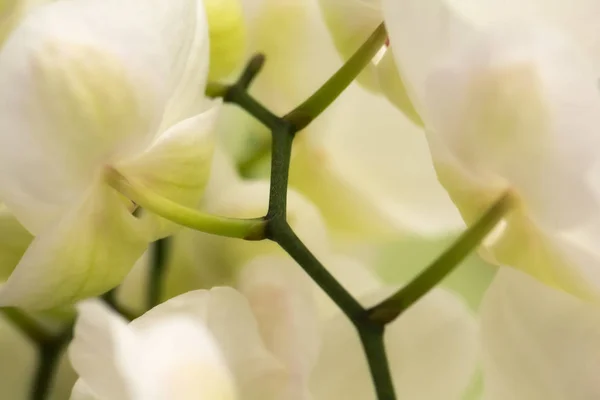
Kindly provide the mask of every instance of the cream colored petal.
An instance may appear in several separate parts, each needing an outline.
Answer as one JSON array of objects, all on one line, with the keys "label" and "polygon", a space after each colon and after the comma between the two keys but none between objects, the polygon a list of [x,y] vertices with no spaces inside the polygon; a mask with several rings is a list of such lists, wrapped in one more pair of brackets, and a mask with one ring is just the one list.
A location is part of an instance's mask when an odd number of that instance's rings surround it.
[{"label": "cream colored petal", "polygon": [[[477,325],[462,301],[446,291],[435,289],[427,295],[387,328],[385,342],[396,393],[410,399],[428,400],[433,399],[446,400],[461,399],[475,372],[478,354]],[[340,315],[329,320],[324,328],[324,340],[322,353],[312,378],[311,385],[316,400],[337,398],[375,399],[375,393],[358,336],[352,326],[345,317]],[[383,292],[371,294],[379,299]]]},{"label": "cream colored petal", "polygon": [[98,166],[115,158],[148,141],[153,134],[168,93],[169,69],[153,24],[145,11],[148,7],[137,1],[132,2],[85,0],[55,2],[30,14],[9,39],[0,53],[0,145],[0,195],[22,224],[37,234],[50,223],[55,222],[84,190]]},{"label": "cream colored petal", "polygon": [[403,1],[389,0],[382,0],[383,14],[396,62],[409,95],[416,109],[423,119],[427,122],[427,111],[422,103],[429,74],[446,54],[460,47],[468,44],[478,36],[467,21],[458,13],[449,0],[407,0]]},{"label": "cream colored petal", "polygon": [[596,22],[600,14],[600,4],[594,0],[581,0],[566,2],[559,0],[529,0],[525,1],[513,0],[506,1],[490,0],[461,0],[454,3],[471,18],[481,24],[496,24],[501,23],[509,25],[516,23],[535,24],[559,29],[585,50],[593,59],[596,70],[600,75],[600,38],[598,26]]},{"label": "cream colored petal", "polygon": [[284,363],[292,377],[290,389],[290,393],[296,393],[297,398],[306,398],[306,392],[308,379],[318,357],[319,345],[318,317],[313,295],[313,283],[300,267],[290,258],[284,258],[280,256],[263,256],[255,259],[244,266],[238,279],[238,288],[247,298],[257,320],[260,332],[268,350]]},{"label": "cream colored petal", "polygon": [[[589,61],[561,37],[550,32],[526,30],[504,30],[491,32],[475,46],[470,46],[450,57],[433,72],[429,78],[426,102],[429,115],[428,132],[434,160],[438,161],[444,148],[460,167],[465,180],[470,179],[483,190],[495,190],[510,187],[516,191],[533,219],[544,226],[562,226],[575,224],[598,207],[585,175],[596,159],[596,153],[592,150],[600,140],[595,128],[600,124],[600,99],[597,94],[595,75]],[[452,190],[449,184],[441,177],[442,182],[448,190]]]},{"label": "cream colored petal", "polygon": [[74,338],[69,347],[69,357],[74,368],[83,382],[76,385],[75,395],[91,394],[99,399],[130,400],[135,399],[136,394],[134,385],[126,379],[126,372],[132,369],[134,361],[139,355],[135,335],[127,325],[127,321],[111,310],[99,300],[90,300],[79,304],[79,315],[74,332]]},{"label": "cream colored petal", "polygon": [[137,221],[120,197],[110,189],[96,184],[65,217],[35,238],[8,280],[0,289],[0,302],[4,307],[9,305],[35,309],[47,309],[71,303],[83,298],[98,295],[117,285],[126,275],[135,262],[142,254],[147,244],[146,238],[141,231]]},{"label": "cream colored petal", "polygon": [[255,318],[246,299],[238,292],[230,288],[222,287],[208,291],[202,290],[190,292],[172,299],[151,310],[140,318],[132,322],[132,328],[139,334],[144,334],[152,325],[166,318],[181,316],[199,321],[208,328],[224,357],[228,367],[234,376],[239,393],[243,394],[245,399],[255,400],[288,398],[285,392],[289,386],[289,377],[283,365],[275,359],[273,355],[267,351],[260,336]]},{"label": "cream colored petal", "polygon": [[323,116],[326,120],[301,134],[300,139],[306,141],[299,150],[298,159],[293,160],[291,174],[292,182],[316,202],[334,227],[348,231],[395,232],[404,230],[423,234],[444,233],[463,226],[462,219],[437,179],[429,152],[424,132],[413,124],[383,97],[368,92],[357,85],[351,85]]},{"label": "cream colored petal", "polygon": [[80,319],[77,324],[75,339],[70,349],[70,355],[74,366],[87,386],[87,390],[101,398],[143,400],[175,398],[180,399],[216,398],[227,400],[236,398],[234,385],[216,344],[202,322],[184,315],[164,316],[157,320],[150,320],[145,315],[145,329],[141,331],[135,330],[100,301],[90,301],[80,305]]},{"label": "cream colored petal", "polygon": [[[117,163],[116,167],[128,180],[144,186],[149,190],[175,202],[195,209],[199,204],[208,181],[215,143],[215,124],[220,104],[216,101],[213,107],[203,113],[179,123],[159,136],[153,144],[143,153],[133,159]],[[166,236],[176,230],[176,225],[154,215],[148,213],[141,218],[148,219],[152,225],[153,233],[157,238]]]},{"label": "cream colored petal", "polygon": [[393,55],[393,50],[390,46],[386,51],[382,58],[377,65],[376,72],[381,92],[417,126],[423,126],[423,122],[416,110],[410,98],[404,82],[400,74]]},{"label": "cream colored petal", "polygon": [[146,12],[153,15],[155,22],[154,29],[160,33],[162,43],[167,53],[166,58],[170,64],[170,86],[169,100],[162,119],[160,131],[164,131],[181,121],[192,117],[208,108],[206,102],[204,93],[209,67],[209,30],[205,6],[201,0],[145,0]]},{"label": "cream colored petal", "polygon": [[600,337],[600,310],[597,305],[587,303],[560,291],[555,290],[536,281],[520,272],[505,268],[498,275],[488,292],[481,309],[484,363],[484,373],[486,398],[491,400],[502,399],[528,400],[591,399],[600,397],[600,386],[597,376],[600,360],[598,341]]}]

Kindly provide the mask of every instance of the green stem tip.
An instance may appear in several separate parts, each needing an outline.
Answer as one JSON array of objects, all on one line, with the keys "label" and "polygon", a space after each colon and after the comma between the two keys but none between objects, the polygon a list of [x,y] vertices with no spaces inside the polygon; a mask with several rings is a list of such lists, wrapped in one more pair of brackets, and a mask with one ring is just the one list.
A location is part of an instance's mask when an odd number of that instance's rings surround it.
[{"label": "green stem tip", "polygon": [[161,217],[183,226],[203,232],[216,235],[251,240],[261,240],[266,238],[265,234],[266,222],[263,218],[245,219],[228,218],[204,213],[194,209],[176,203],[150,190],[143,185],[129,180],[113,167],[105,167],[105,179],[106,183],[138,205],[147,210]]}]

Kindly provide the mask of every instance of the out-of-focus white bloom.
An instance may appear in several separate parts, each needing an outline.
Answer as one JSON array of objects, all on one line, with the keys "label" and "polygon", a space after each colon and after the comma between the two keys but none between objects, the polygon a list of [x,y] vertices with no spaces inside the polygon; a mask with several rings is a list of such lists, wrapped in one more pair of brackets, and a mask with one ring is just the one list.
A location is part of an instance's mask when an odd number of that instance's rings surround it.
[{"label": "out-of-focus white bloom", "polygon": [[[312,284],[314,298],[317,303],[317,316],[306,299],[305,287],[310,289],[308,279],[291,260],[273,256],[256,258],[241,271],[239,289],[246,295],[255,314],[263,336],[273,351],[295,371],[299,382],[308,375],[310,379],[310,391],[314,399],[375,399],[373,385],[363,351],[356,330],[349,321],[324,293],[316,285]],[[386,347],[396,391],[410,398],[421,399],[460,399],[473,377],[479,354],[477,323],[463,302],[446,291],[436,289],[389,326],[386,335]],[[372,305],[391,293],[391,288],[385,286],[365,267],[351,258],[340,256],[331,256],[323,260],[328,268],[343,285],[365,305]],[[315,355],[314,342],[321,343]],[[307,328],[319,323],[316,331]],[[435,377],[436,385],[427,384]]]},{"label": "out-of-focus white bloom", "polygon": [[[479,360],[479,350],[477,322],[463,301],[444,289],[434,289],[387,327],[385,339],[386,351],[396,392],[410,398],[427,400],[440,399],[461,399],[472,379]],[[329,312],[322,313],[322,350],[311,378],[311,387],[316,399],[348,398],[375,399],[375,394],[359,338],[350,322],[339,311],[329,307]],[[350,259],[338,257],[331,260],[328,264],[330,270],[342,284],[366,306],[372,306],[392,293],[392,288],[386,287],[364,266]],[[322,304],[331,303],[330,299],[322,299]],[[435,385],[430,384],[431,376],[435,377]]]},{"label": "out-of-focus white bloom", "polygon": [[289,378],[284,368],[265,348],[252,313],[244,297],[231,288],[216,288],[209,291],[194,291],[170,300],[160,305],[129,324],[100,303],[89,301],[82,303],[74,339],[69,351],[72,363],[81,379],[74,389],[72,399],[146,400],[151,399],[272,399],[291,398],[287,394]]},{"label": "out-of-focus white bloom", "polygon": [[213,146],[212,128],[217,107],[206,101],[203,94],[208,68],[208,38],[206,18],[202,3],[195,0],[166,1],[66,0],[41,7],[27,16],[6,42],[0,55],[0,196],[21,223],[36,237],[9,280],[0,291],[0,304],[37,308],[48,308],[102,292],[118,283],[144,250],[148,241],[170,232],[172,225],[150,214],[137,218],[132,215],[133,205],[104,183],[103,170],[108,165],[116,168],[129,179],[179,203],[194,206],[199,201],[207,180]]},{"label": "out-of-focus white bloom", "polygon": [[521,400],[559,400],[566,399],[581,400],[598,398],[600,394],[600,383],[597,378],[597,372],[600,367],[600,308],[561,291],[549,287],[514,269],[502,268],[485,296],[481,309],[481,321],[485,398],[492,400],[508,399]]},{"label": "out-of-focus white bloom", "polygon": [[418,1],[384,1],[383,7],[394,55],[409,94],[425,124],[430,148],[439,178],[467,222],[471,223],[503,193],[510,190],[519,201],[518,208],[504,220],[505,224],[490,249],[490,259],[524,270],[546,283],[586,297],[597,297],[598,274],[590,274],[589,268],[569,253],[581,250],[576,243],[564,242],[564,232],[598,215],[598,203],[589,183],[589,174],[597,158],[595,149],[600,143],[600,99],[596,84],[597,76],[591,59],[559,31],[511,27],[507,24],[481,27],[457,11],[449,1],[439,0]]}]

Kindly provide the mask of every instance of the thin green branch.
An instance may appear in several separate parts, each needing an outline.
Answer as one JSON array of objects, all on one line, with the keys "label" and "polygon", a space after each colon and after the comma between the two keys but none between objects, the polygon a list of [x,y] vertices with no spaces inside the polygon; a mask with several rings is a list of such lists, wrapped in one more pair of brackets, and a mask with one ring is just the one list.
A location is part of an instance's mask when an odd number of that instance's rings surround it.
[{"label": "thin green branch", "polygon": [[112,289],[100,297],[111,309],[119,314],[127,320],[132,321],[140,316],[139,315],[123,306],[118,302],[116,297],[119,287]]},{"label": "thin green branch", "polygon": [[372,60],[377,53],[384,45],[387,39],[387,33],[383,22],[371,35],[366,41],[353,55],[326,83],[304,102],[297,107],[285,116],[284,119],[290,122],[296,127],[298,131],[303,129],[322,113],[355,79]]},{"label": "thin green branch", "polygon": [[208,83],[206,91],[206,95],[212,98],[221,97],[225,102],[235,104],[253,116],[259,121],[269,128],[273,128],[280,123],[280,118],[274,114],[255,99],[249,95],[248,90],[251,84],[263,67],[265,60],[264,54],[256,54],[248,63],[237,82],[231,85],[216,83]]},{"label": "thin green branch", "polygon": [[328,295],[347,317],[353,321],[359,321],[365,314],[365,310],[361,305],[331,274],[310,251],[297,236],[293,231],[287,222],[281,219],[276,219],[269,224],[268,233],[269,237],[280,245],[303,269],[312,279]]},{"label": "thin green branch", "polygon": [[357,329],[369,367],[372,376],[375,383],[375,390],[378,400],[396,400],[395,392],[384,342],[385,325],[374,324],[374,325],[367,322],[363,322],[355,325]]},{"label": "thin green branch", "polygon": [[265,238],[266,223],[263,218],[245,219],[228,218],[204,213],[181,205],[159,195],[140,184],[136,184],[130,181],[114,168],[107,167],[105,171],[105,178],[107,183],[116,190],[132,201],[145,209],[180,225],[211,234],[248,240],[261,240]]},{"label": "thin green branch", "polygon": [[465,259],[497,225],[505,216],[513,206],[514,200],[512,193],[508,192],[503,195],[486,211],[482,217],[456,240],[454,244],[412,281],[393,295],[369,310],[370,319],[384,324],[390,323],[437,285]]},{"label": "thin green branch", "polygon": [[167,238],[160,239],[152,243],[152,254],[148,282],[148,288],[147,309],[151,309],[159,304],[161,300],[162,292],[163,278],[165,274],[171,239],[167,237]]},{"label": "thin green branch", "polygon": [[38,364],[30,396],[31,400],[45,400],[49,398],[56,373],[62,355],[67,345],[70,341],[72,337],[73,326],[69,325],[62,333],[50,340],[38,344]]},{"label": "thin green branch", "polygon": [[17,308],[11,307],[7,307],[5,308],[0,308],[2,315],[16,327],[26,336],[35,343],[40,343],[51,340],[54,336],[53,332],[50,331],[32,317],[25,312]]},{"label": "thin green branch", "polygon": [[287,196],[292,147],[294,136],[294,127],[288,123],[281,121],[272,129],[272,145],[271,174],[269,204],[267,216],[267,220],[271,220],[279,218],[285,220],[287,209]]}]

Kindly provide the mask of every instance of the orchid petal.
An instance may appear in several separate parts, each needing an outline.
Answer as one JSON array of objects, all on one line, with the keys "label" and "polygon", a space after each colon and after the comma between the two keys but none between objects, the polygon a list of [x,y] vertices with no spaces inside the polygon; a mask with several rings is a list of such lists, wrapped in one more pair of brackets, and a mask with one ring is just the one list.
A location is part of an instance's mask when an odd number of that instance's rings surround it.
[{"label": "orchid petal", "polygon": [[4,306],[8,305],[36,309],[47,309],[70,303],[83,298],[100,294],[117,285],[126,275],[135,262],[142,254],[147,244],[147,238],[140,230],[139,221],[132,215],[122,199],[109,188],[96,184],[81,200],[79,205],[70,210],[59,222],[45,230],[37,236],[27,250],[13,273],[5,284],[0,287],[0,303]]}]

